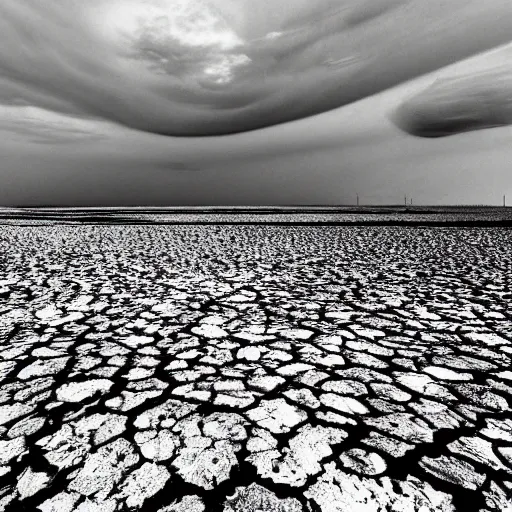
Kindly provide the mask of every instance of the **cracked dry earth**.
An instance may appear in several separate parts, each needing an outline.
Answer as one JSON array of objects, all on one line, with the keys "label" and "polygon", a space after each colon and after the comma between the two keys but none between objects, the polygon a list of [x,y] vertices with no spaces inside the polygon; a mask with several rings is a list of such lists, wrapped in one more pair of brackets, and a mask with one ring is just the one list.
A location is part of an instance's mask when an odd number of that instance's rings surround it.
[{"label": "cracked dry earth", "polygon": [[163,512],[236,512],[463,511],[500,512],[512,509],[512,329],[511,286],[512,230],[495,228],[306,227],[266,226],[79,226],[29,227],[3,226],[0,233],[0,333],[0,511],[97,512],[136,510]]}]

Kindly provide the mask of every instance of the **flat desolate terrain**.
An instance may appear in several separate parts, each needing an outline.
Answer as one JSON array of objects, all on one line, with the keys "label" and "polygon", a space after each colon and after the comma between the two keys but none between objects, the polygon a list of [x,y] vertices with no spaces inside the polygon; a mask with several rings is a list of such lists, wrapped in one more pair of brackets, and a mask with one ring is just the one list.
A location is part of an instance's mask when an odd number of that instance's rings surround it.
[{"label": "flat desolate terrain", "polygon": [[159,512],[357,512],[512,511],[512,232],[509,228],[475,227],[192,225],[0,225],[0,511],[111,512],[118,510],[145,510]]},{"label": "flat desolate terrain", "polygon": [[489,206],[485,207],[435,206],[373,206],[291,207],[176,207],[172,208],[162,207],[144,208],[138,207],[100,208],[0,208],[0,224],[21,225],[66,225],[80,223],[90,224],[155,225],[213,225],[343,225],[410,225],[447,226],[512,227],[512,208]]}]

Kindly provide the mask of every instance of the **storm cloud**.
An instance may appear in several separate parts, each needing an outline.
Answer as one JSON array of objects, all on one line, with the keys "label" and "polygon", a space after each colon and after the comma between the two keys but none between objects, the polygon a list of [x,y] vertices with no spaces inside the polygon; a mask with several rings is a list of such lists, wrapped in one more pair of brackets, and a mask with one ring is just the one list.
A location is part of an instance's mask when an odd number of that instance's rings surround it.
[{"label": "storm cloud", "polygon": [[312,7],[301,0],[273,9],[272,3],[265,0],[252,19],[250,1],[215,0],[198,2],[190,0],[46,0],[3,0],[0,5],[0,102],[9,105],[28,105],[76,116],[118,123],[137,130],[172,136],[221,135],[255,129],[306,117],[339,107],[508,40],[512,23],[512,7],[508,0],[494,0],[484,5],[474,0],[444,0],[433,3],[422,0],[365,2],[321,0]]}]

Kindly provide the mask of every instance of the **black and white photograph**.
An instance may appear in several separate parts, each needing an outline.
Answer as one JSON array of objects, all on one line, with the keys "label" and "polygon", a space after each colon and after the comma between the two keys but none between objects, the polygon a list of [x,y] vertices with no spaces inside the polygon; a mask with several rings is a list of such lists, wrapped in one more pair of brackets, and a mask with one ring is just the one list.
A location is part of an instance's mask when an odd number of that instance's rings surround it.
[{"label": "black and white photograph", "polygon": [[0,512],[512,512],[512,0],[0,0]]}]

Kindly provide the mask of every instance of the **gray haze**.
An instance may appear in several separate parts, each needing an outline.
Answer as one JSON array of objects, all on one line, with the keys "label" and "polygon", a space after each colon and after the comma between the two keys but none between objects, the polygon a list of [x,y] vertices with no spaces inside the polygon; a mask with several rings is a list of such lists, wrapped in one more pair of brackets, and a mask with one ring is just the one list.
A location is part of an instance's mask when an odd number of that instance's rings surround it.
[{"label": "gray haze", "polygon": [[499,203],[503,193],[512,194],[510,134],[512,117],[512,5],[509,0],[465,0],[291,1],[279,3],[261,0],[255,5],[247,0],[47,0],[3,0],[0,6],[0,204],[118,205],[123,204],[320,204],[354,203],[356,192],[370,204],[401,202],[404,194],[414,197],[417,203]]}]

